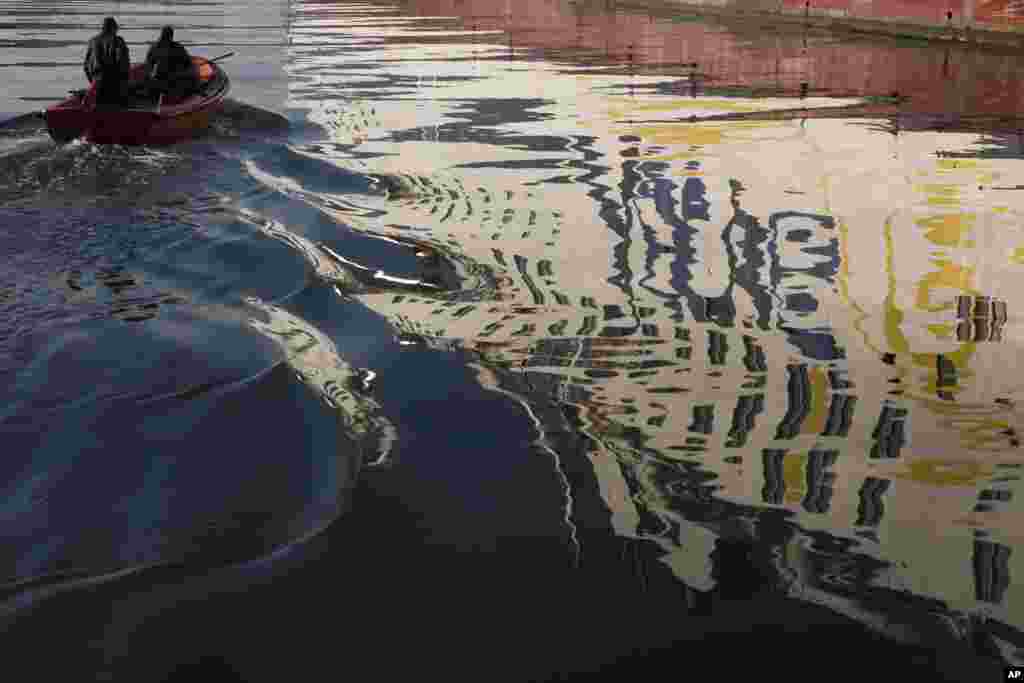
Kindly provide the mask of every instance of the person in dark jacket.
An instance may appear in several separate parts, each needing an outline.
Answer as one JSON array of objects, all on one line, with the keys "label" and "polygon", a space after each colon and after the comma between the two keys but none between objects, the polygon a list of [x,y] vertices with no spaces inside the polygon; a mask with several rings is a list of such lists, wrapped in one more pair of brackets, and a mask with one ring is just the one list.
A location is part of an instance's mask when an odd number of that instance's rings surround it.
[{"label": "person in dark jacket", "polygon": [[113,17],[107,17],[102,24],[102,32],[90,40],[83,65],[85,73],[90,82],[95,82],[97,86],[97,103],[115,103],[121,98],[123,86],[129,77],[130,61],[128,48],[124,40],[117,35],[118,25]]},{"label": "person in dark jacket", "polygon": [[194,91],[198,83],[191,57],[185,48],[179,43],[173,40],[173,27],[165,26],[161,32],[160,39],[149,48],[146,60],[146,77],[151,90],[173,97],[184,97]]}]

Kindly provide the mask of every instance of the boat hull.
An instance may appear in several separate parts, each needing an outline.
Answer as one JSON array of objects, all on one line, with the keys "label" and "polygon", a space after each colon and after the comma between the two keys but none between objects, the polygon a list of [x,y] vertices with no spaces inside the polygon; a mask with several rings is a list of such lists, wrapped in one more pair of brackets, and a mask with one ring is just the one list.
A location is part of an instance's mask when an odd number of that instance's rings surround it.
[{"label": "boat hull", "polygon": [[[217,65],[201,58],[193,58],[201,84],[197,93],[181,100],[153,101],[140,97],[133,97],[121,106],[97,105],[95,101],[95,86],[86,91],[77,93],[67,100],[45,111],[44,115],[50,135],[56,142],[63,143],[79,138],[98,144],[143,145],[161,146],[182,142],[202,134],[208,127],[212,116],[220,107],[230,88],[228,77]],[[142,82],[142,65],[135,65],[131,71],[130,89]]]}]

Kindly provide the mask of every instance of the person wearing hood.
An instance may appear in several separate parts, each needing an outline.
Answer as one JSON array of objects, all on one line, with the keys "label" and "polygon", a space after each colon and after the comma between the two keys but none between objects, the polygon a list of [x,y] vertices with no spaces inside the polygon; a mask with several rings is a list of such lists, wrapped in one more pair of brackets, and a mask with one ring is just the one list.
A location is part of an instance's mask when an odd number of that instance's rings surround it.
[{"label": "person wearing hood", "polygon": [[145,66],[146,79],[152,90],[173,97],[182,97],[191,93],[196,87],[198,82],[191,56],[183,46],[174,40],[174,29],[170,26],[164,26],[158,41],[151,46],[147,54]]},{"label": "person wearing hood", "polygon": [[97,103],[115,103],[121,98],[123,86],[129,79],[130,60],[128,47],[123,39],[117,35],[118,25],[114,17],[107,17],[102,24],[102,32],[90,40],[83,65],[85,73],[89,81],[97,85]]}]

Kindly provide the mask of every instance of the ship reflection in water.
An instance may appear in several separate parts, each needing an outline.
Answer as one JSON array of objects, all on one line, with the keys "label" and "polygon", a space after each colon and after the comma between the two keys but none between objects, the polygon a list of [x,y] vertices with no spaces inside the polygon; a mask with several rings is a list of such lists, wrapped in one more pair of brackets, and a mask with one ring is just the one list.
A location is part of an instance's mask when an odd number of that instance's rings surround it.
[{"label": "ship reflection in water", "polygon": [[[474,352],[481,384],[520,398],[556,457],[567,432],[580,438],[618,536],[654,542],[677,579],[699,592],[717,585],[711,555],[723,541],[743,541],[780,589],[901,637],[928,622],[958,639],[982,638],[1006,660],[1021,660],[1024,622],[1019,436],[1024,384],[1015,374],[1024,357],[1015,293],[1024,283],[1021,186],[1024,164],[998,134],[915,125],[914,113],[933,115],[940,100],[962,115],[982,100],[998,110],[980,78],[976,89],[958,91],[941,73],[997,64],[999,56],[964,57],[916,49],[895,56],[929,63],[936,78],[929,106],[874,119],[814,117],[813,109],[861,102],[855,96],[890,95],[890,83],[844,88],[846,99],[790,98],[815,67],[820,83],[830,76],[818,42],[777,35],[778,55],[788,55],[777,98],[722,97],[726,86],[758,86],[714,67],[716,54],[757,63],[757,52],[726,32],[644,16],[588,16],[580,10],[544,5],[553,17],[523,28],[501,11],[426,3],[419,13],[456,17],[429,27],[385,12],[367,20],[364,6],[295,4],[290,46],[292,106],[309,109],[331,138],[294,148],[299,154],[370,173],[388,187],[388,198],[368,201],[381,215],[335,215],[357,229],[418,241],[427,256],[460,262],[490,277],[467,279],[459,291],[364,292],[359,300],[389,319],[405,341]],[[622,22],[623,31],[647,21],[647,33],[635,36],[635,53],[704,30],[699,78],[647,71],[625,72],[613,49],[583,68],[521,59],[507,36],[544,45],[543,27],[574,14],[580,51]],[[586,535],[567,482],[566,526],[575,542]],[[691,122],[690,117],[749,112],[747,120]],[[754,114],[797,107],[809,114],[774,120]],[[331,200],[300,189],[301,196],[331,214]],[[569,60],[568,46],[552,46],[556,59]],[[907,77],[906,70],[892,69],[876,77]],[[335,99],[323,99],[331,83],[340,88]],[[871,57],[872,46],[856,45],[857,55]]]}]

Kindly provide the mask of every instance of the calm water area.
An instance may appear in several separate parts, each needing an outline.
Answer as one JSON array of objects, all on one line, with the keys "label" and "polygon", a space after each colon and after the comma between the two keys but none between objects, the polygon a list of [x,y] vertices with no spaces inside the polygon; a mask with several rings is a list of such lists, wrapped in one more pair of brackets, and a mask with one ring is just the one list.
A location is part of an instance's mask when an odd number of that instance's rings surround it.
[{"label": "calm water area", "polygon": [[[1024,664],[1024,454],[1024,321],[1016,312],[1024,282],[1024,55],[951,43],[832,35],[815,29],[690,16],[668,2],[433,0],[398,2],[121,2],[0,0],[0,649],[5,669],[65,681],[400,679],[523,681],[685,674],[691,670],[821,681],[822,670],[952,681],[994,681],[1007,663]],[[54,144],[33,113],[81,86],[84,45],[113,14],[136,62],[167,22],[193,55],[230,57],[231,98],[204,138],[168,148]]]}]

